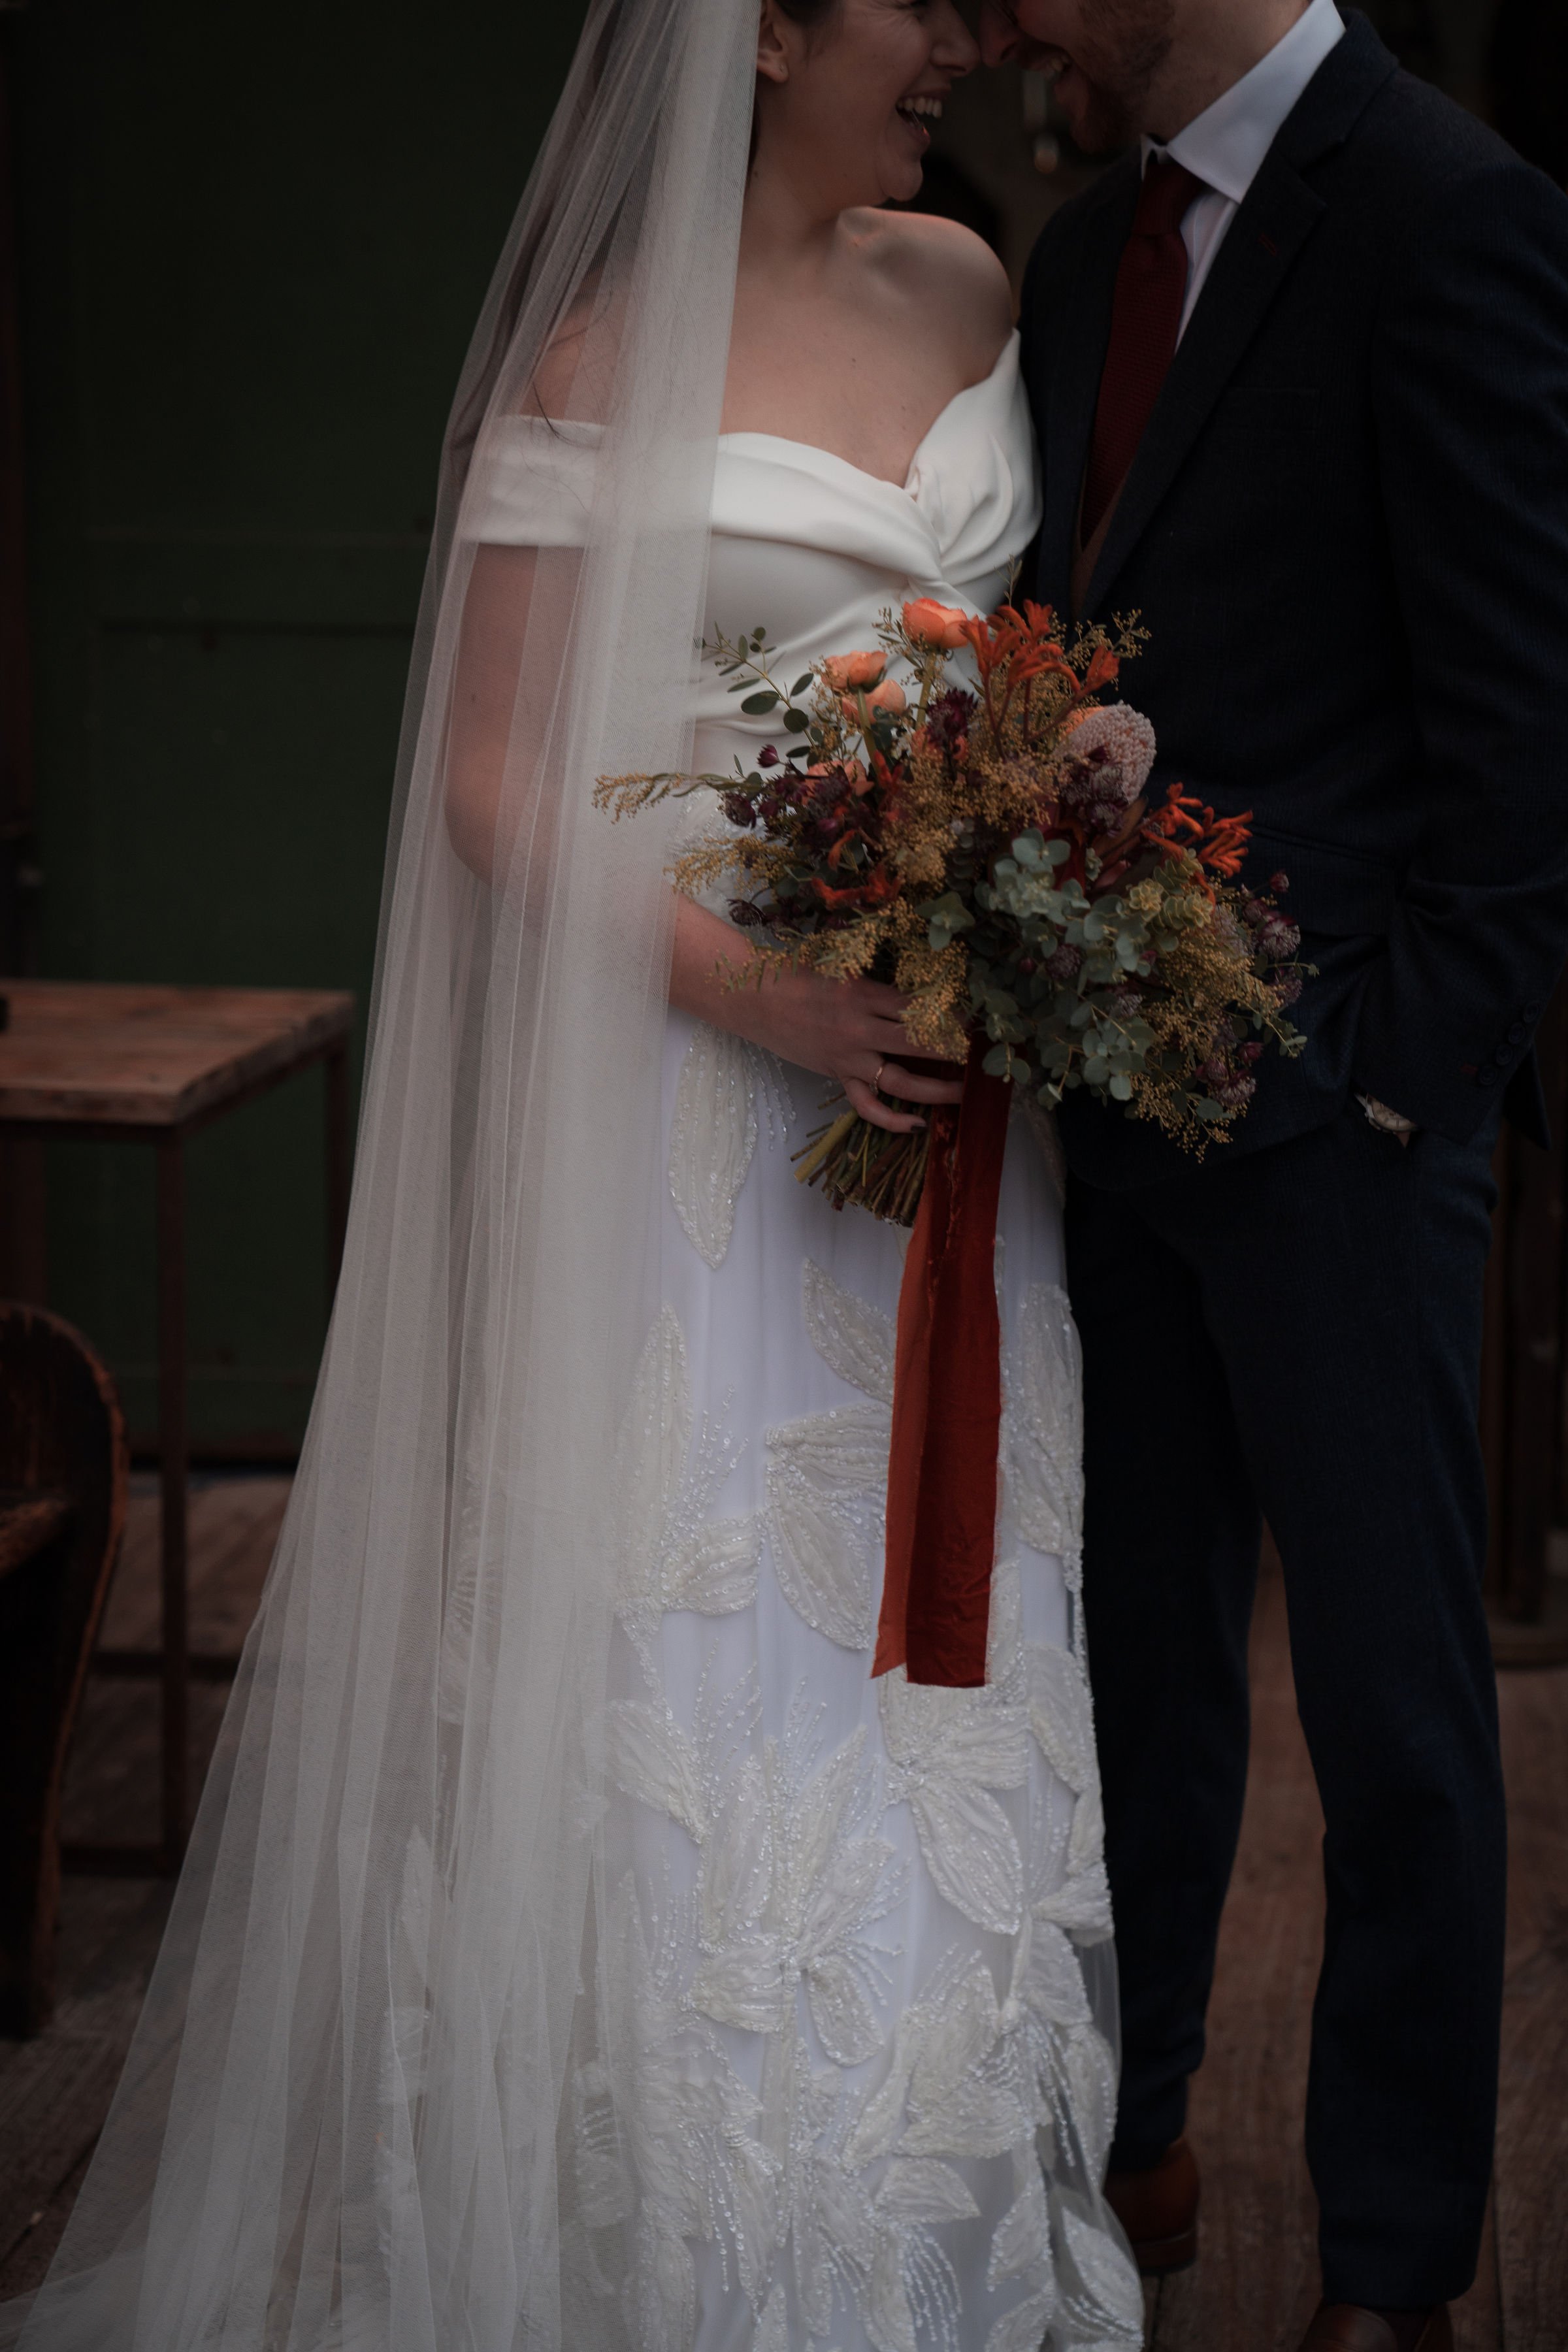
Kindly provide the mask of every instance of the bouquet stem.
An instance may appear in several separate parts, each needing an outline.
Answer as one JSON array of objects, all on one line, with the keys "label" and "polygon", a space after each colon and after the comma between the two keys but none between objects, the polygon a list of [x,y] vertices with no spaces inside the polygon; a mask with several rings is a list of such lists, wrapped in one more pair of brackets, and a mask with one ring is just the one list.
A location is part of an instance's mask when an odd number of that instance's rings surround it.
[{"label": "bouquet stem", "polygon": [[795,1154],[797,1181],[821,1188],[833,1207],[857,1206],[900,1226],[913,1227],[924,1180],[930,1139],[929,1128],[899,1134],[874,1126],[848,1108],[825,1128],[814,1131],[806,1145]]}]

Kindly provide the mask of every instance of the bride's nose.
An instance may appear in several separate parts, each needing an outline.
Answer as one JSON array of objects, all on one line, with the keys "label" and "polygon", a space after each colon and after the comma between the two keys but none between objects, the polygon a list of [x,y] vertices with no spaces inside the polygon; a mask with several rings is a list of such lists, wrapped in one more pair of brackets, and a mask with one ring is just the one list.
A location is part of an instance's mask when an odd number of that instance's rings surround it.
[{"label": "bride's nose", "polygon": [[964,22],[952,0],[943,0],[942,19],[931,54],[933,62],[957,79],[971,73],[981,63],[981,47]]}]

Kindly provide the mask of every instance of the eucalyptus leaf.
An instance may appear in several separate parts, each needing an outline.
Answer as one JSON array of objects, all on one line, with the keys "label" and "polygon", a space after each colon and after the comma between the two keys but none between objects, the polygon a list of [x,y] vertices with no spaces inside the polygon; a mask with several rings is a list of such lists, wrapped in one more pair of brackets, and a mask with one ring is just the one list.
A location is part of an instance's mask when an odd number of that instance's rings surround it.
[{"label": "eucalyptus leaf", "polygon": [[777,707],[781,699],[777,692],[770,688],[749,695],[741,704],[742,712],[751,716],[766,715]]}]

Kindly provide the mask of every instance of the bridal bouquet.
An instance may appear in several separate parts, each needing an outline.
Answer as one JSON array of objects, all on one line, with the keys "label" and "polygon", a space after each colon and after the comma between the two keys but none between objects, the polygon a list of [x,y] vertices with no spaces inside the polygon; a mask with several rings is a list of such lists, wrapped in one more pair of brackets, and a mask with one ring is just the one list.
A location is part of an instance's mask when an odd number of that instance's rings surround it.
[{"label": "bridal bouquet", "polygon": [[[981,620],[922,597],[884,615],[879,648],[830,658],[784,689],[763,630],[709,646],[749,716],[776,716],[783,746],[765,746],[750,773],[605,777],[595,799],[616,814],[703,788],[715,792],[729,826],[684,851],[671,871],[686,892],[740,886],[729,911],[756,946],[744,982],[784,966],[889,981],[909,994],[906,1027],[913,1045],[1029,1091],[1048,1107],[1079,1087],[1119,1103],[1198,1154],[1245,1111],[1267,1042],[1295,1054],[1303,1043],[1284,1016],[1300,991],[1299,932],[1270,897],[1249,894],[1236,883],[1248,835],[1247,818],[1220,818],[1174,784],[1154,809],[1144,798],[1155,749],[1148,719],[1105,696],[1139,633],[1089,630],[1067,649],[1049,609],[1026,601]],[[840,1206],[851,1202],[901,1225],[915,1222],[935,1128],[892,1135],[847,1110],[810,1140],[798,1172]],[[972,683],[953,675],[953,657],[966,651]]]}]

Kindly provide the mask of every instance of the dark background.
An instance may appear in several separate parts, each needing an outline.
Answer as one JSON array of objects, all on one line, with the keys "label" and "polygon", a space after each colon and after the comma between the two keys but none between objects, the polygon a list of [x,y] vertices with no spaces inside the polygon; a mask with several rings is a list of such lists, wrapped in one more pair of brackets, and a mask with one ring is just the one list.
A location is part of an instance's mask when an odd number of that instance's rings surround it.
[{"label": "dark background", "polygon": [[[580,0],[283,0],[246,11],[209,0],[31,0],[0,8],[4,110],[0,288],[0,970],[71,978],[346,987],[368,995],[391,773],[445,412],[475,314],[571,55]],[[300,1081],[220,1122],[191,1148],[192,1425],[197,1450],[214,1457],[289,1456],[302,1433],[321,1340],[320,1103],[316,1086]],[[153,1417],[150,1176],[142,1152],[62,1144],[48,1155],[49,1302],[92,1337],[121,1382],[133,1432]],[[1370,12],[1408,63],[1487,112],[1561,180],[1568,172],[1564,1],[1457,0],[1383,0]],[[1084,176],[1037,78],[1001,74],[963,86],[942,126],[930,193],[994,238],[1016,277],[1039,225]]]}]

